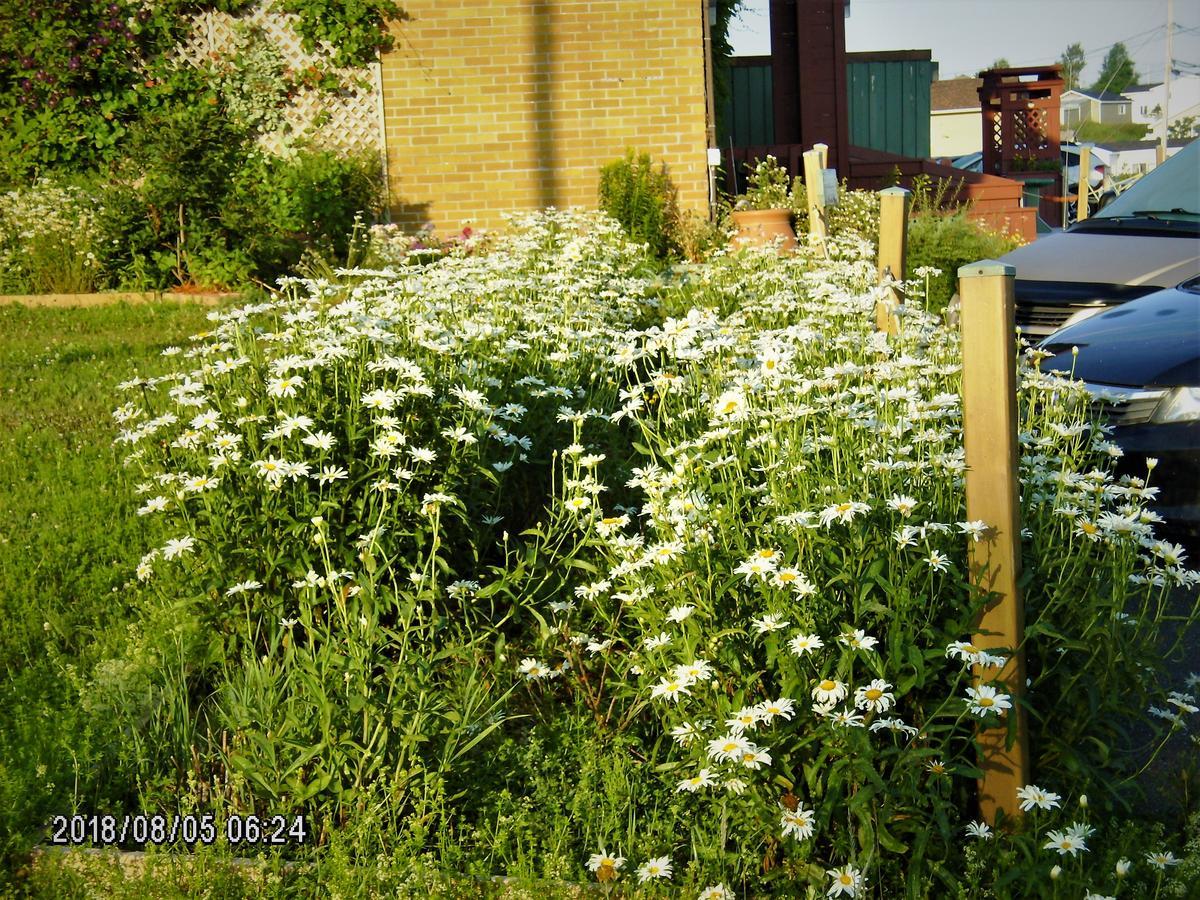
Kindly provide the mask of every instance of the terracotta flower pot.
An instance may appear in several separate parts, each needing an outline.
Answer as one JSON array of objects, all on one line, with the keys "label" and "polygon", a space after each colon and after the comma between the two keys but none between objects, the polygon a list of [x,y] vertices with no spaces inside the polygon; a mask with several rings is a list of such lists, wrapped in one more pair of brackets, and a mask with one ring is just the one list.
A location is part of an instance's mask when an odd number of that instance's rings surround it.
[{"label": "terracotta flower pot", "polygon": [[768,245],[778,236],[782,236],[781,250],[793,250],[796,246],[795,234],[791,225],[791,210],[782,208],[777,209],[732,211],[731,216],[738,230],[733,239],[735,248],[747,244]]}]

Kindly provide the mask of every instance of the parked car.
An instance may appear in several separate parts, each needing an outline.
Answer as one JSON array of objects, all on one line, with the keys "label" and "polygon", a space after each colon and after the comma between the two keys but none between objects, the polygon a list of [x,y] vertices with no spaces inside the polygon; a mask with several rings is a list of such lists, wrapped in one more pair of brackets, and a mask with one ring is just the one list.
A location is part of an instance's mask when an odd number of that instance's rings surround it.
[{"label": "parked car", "polygon": [[1016,267],[1017,324],[1025,335],[1039,338],[1115,306],[1200,275],[1200,138],[1144,176],[1090,218],[1058,233],[1048,235],[1001,258]]},{"label": "parked car", "polygon": [[[1072,143],[1062,143],[1060,147],[1060,159],[1066,170],[1068,190],[1073,193],[1078,183],[1080,160],[1080,146]],[[1092,188],[1097,188],[1102,184],[1107,174],[1108,160],[1107,152],[1100,148],[1092,148],[1092,160],[1089,181]],[[965,171],[983,172],[983,152],[975,152],[955,158],[950,165]]]},{"label": "parked car", "polygon": [[1098,314],[1049,336],[1038,346],[1053,355],[1041,363],[1043,369],[1068,373],[1083,381],[1095,398],[1095,406],[1106,413],[1114,429],[1112,437],[1125,453],[1119,462],[1119,471],[1145,478],[1148,456],[1158,460],[1149,481],[1159,489],[1154,508],[1173,526],[1200,536],[1200,278],[1194,278],[1173,289],[1162,290]]}]

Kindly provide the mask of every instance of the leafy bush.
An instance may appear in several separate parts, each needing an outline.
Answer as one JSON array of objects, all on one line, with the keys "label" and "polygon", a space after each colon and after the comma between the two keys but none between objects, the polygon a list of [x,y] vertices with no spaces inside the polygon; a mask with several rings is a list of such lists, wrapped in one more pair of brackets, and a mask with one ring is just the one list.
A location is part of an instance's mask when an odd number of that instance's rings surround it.
[{"label": "leafy bush", "polygon": [[635,155],[630,149],[625,158],[606,165],[601,171],[599,187],[599,201],[601,209],[618,221],[632,240],[647,244],[653,256],[663,259],[677,250],[675,231],[679,218],[676,189],[669,177],[665,164],[655,169],[648,154]]},{"label": "leafy bush", "polygon": [[291,272],[305,255],[315,255],[327,261],[342,261],[348,257],[357,217],[374,218],[381,206],[382,180],[378,158],[371,154],[344,155],[327,149],[298,149],[283,158],[257,154],[236,175],[220,219],[234,236],[233,243],[253,260],[255,278],[273,283],[277,278]]},{"label": "leafy bush", "polygon": [[957,271],[959,267],[984,259],[995,259],[1018,247],[1022,242],[1019,237],[994,233],[969,218],[964,208],[951,212],[930,212],[912,217],[909,224],[907,261],[910,280],[924,281],[926,309],[937,314],[945,309],[957,289]]},{"label": "leafy bush", "polygon": [[797,189],[793,189],[793,183],[789,178],[787,171],[779,165],[775,157],[769,154],[753,166],[745,164],[747,171],[747,191],[735,199],[734,210],[760,210],[792,208],[797,205],[805,205],[803,191],[797,190],[801,182],[797,177],[794,183]]},{"label": "leafy bush", "polygon": [[342,67],[363,67],[393,43],[385,24],[404,15],[393,0],[357,0],[353,3],[324,0],[285,0],[283,10],[297,15],[293,25],[307,49],[319,58],[309,69],[286,77],[276,55],[259,42],[241,42],[231,57],[198,71],[177,62],[172,51],[192,26],[190,15],[208,9],[237,13],[251,5],[250,0],[166,0],[149,4],[138,0],[57,0],[33,4],[0,0],[0,183],[22,183],[52,171],[84,171],[106,165],[120,156],[135,124],[183,95],[188,103],[199,104],[219,95],[242,121],[267,130],[279,124],[278,109],[298,88],[317,86],[334,91],[343,87]]},{"label": "leafy bush", "polygon": [[252,131],[238,125],[218,104],[195,107],[173,106],[135,126],[129,140],[131,156],[122,161],[101,196],[98,217],[104,252],[103,265],[117,285],[162,288],[183,284],[236,288],[252,278],[269,282],[292,270],[306,252],[340,260],[345,257],[357,214],[373,215],[378,210],[381,178],[377,162],[368,156],[343,156],[331,151],[298,149],[286,157],[268,156],[255,145]]},{"label": "leafy bush", "polygon": [[185,103],[173,104],[133,125],[127,142],[128,154],[115,169],[108,188],[101,197],[100,226],[108,252],[104,264],[119,284],[164,288],[177,284],[238,284],[248,278],[254,263],[222,226],[221,217],[229,202],[233,180],[256,154],[251,132],[236,125],[215,102],[195,106]]}]

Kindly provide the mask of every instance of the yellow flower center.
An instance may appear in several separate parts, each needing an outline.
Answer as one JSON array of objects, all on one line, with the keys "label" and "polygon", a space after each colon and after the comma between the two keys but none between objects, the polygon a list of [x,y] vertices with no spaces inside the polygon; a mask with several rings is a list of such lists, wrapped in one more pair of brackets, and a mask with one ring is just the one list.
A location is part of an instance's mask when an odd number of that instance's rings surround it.
[{"label": "yellow flower center", "polygon": [[607,525],[616,525],[621,521],[620,517],[607,517],[602,520],[602,524]]},{"label": "yellow flower center", "polygon": [[772,549],[766,549],[762,550],[758,550],[756,554],[758,558],[765,560],[775,558],[776,552]]},{"label": "yellow flower center", "polygon": [[784,572],[779,574],[779,580],[783,582],[790,582],[796,580],[797,576],[793,573],[788,572]]},{"label": "yellow flower center", "polygon": [[845,513],[851,509],[852,504],[848,503],[841,503],[836,508],[838,513]]},{"label": "yellow flower center", "polygon": [[882,696],[883,692],[882,690],[871,688],[873,689],[869,689],[865,692],[865,696],[870,700],[878,700]]},{"label": "yellow flower center", "polygon": [[832,681],[827,679],[822,681],[819,685],[819,689],[826,692],[831,691],[835,688],[835,683]]},{"label": "yellow flower center", "polygon": [[853,880],[851,876],[847,873],[841,873],[838,878],[840,884],[845,886],[849,886],[853,884]]},{"label": "yellow flower center", "polygon": [[1090,522],[1083,522],[1080,527],[1083,532],[1088,535],[1096,534],[1099,531],[1098,526]]},{"label": "yellow flower center", "polygon": [[987,697],[982,697],[977,701],[980,706],[984,707],[988,707],[994,705],[994,699]]}]

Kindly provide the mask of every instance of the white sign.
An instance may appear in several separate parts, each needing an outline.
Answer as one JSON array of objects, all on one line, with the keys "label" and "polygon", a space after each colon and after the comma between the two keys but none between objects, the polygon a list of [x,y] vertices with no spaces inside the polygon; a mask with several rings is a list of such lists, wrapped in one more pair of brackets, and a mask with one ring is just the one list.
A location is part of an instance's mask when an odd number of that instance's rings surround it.
[{"label": "white sign", "polygon": [[838,204],[838,180],[836,170],[831,168],[822,169],[822,181],[823,205],[828,206],[833,206]]},{"label": "white sign", "polygon": [[709,167],[717,167],[721,165],[721,150],[718,148],[707,148],[707,163]]}]

